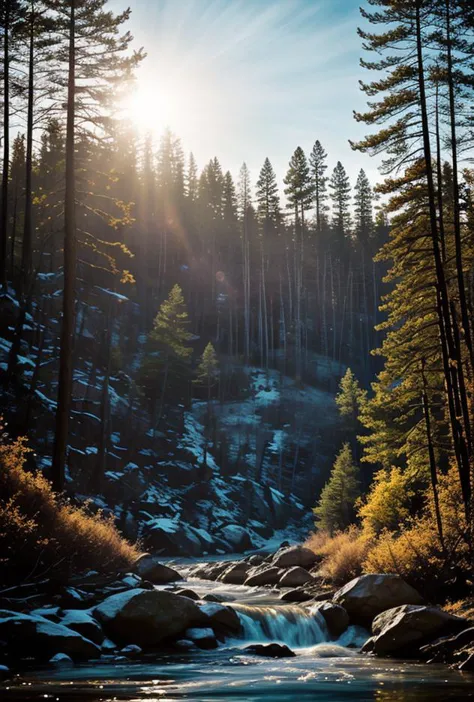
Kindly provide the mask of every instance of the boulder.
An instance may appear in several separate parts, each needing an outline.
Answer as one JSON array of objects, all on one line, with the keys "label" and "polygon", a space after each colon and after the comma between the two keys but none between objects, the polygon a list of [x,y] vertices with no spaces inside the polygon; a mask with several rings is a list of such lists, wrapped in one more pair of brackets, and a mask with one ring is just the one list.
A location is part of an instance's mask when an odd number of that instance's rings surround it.
[{"label": "boulder", "polygon": [[259,566],[265,563],[265,557],[259,554],[255,554],[247,558],[249,564],[253,566]]},{"label": "boulder", "polygon": [[229,568],[229,562],[221,562],[219,563],[208,563],[191,570],[192,576],[198,578],[206,580],[216,581],[220,575]]},{"label": "boulder", "polygon": [[33,657],[40,660],[48,660],[58,653],[62,653],[75,660],[86,660],[100,657],[100,650],[96,644],[64,625],[52,622],[40,616],[33,617],[29,615],[2,611],[0,613],[0,640],[6,641],[9,651],[20,657]]},{"label": "boulder", "polygon": [[165,584],[178,581],[183,579],[181,575],[175,570],[159,562],[158,558],[145,553],[134,563],[134,571],[144,579],[156,584]]},{"label": "boulder", "polygon": [[100,625],[93,617],[90,611],[86,610],[65,610],[64,615],[60,623],[79,633],[84,637],[97,644],[101,645],[104,639],[104,634]]},{"label": "boulder", "polygon": [[134,589],[126,592],[111,596],[98,605],[94,611],[95,616],[99,619],[107,636],[117,643],[128,644],[134,643],[142,647],[153,646],[158,644],[166,638],[177,636],[190,627],[208,624],[208,618],[191,599],[177,595],[168,591]]},{"label": "boulder", "polygon": [[235,563],[228,567],[218,578],[219,581],[230,584],[243,584],[247,578],[249,571],[251,567],[249,564],[242,561],[242,562]]},{"label": "boulder", "polygon": [[296,655],[290,648],[283,644],[272,643],[270,644],[254,644],[246,647],[244,650],[250,653],[257,655],[274,658],[293,657]]},{"label": "boulder", "polygon": [[200,608],[209,619],[213,629],[223,633],[230,633],[237,634],[241,629],[241,623],[238,615],[232,608],[218,603],[209,602],[205,604],[201,604]]},{"label": "boulder", "polygon": [[276,552],[273,558],[273,565],[280,568],[291,568],[297,566],[308,569],[312,567],[320,558],[312,551],[306,547],[298,546],[289,546],[291,547],[283,548]]},{"label": "boulder", "polygon": [[185,588],[185,589],[176,590],[175,593],[176,594],[183,597],[187,597],[192,600],[196,601],[200,599],[199,595],[192,590],[190,589]]},{"label": "boulder", "polygon": [[205,601],[218,603],[222,603],[227,601],[229,600],[225,596],[211,593],[208,593],[204,595],[202,599]]},{"label": "boulder", "polygon": [[185,635],[185,639],[193,642],[197,647],[205,650],[217,648],[218,644],[213,629],[209,628],[191,628],[186,630]]},{"label": "boulder", "polygon": [[309,601],[313,599],[311,594],[307,592],[302,589],[293,589],[283,593],[280,597],[281,600],[288,602],[301,603]]},{"label": "boulder", "polygon": [[310,611],[313,613],[319,612],[323,617],[326,623],[328,631],[333,638],[339,638],[346,630],[349,626],[349,616],[346,610],[341,606],[329,601],[323,601],[312,606]]},{"label": "boulder", "polygon": [[220,537],[229,544],[235,553],[242,553],[254,547],[253,546],[249,533],[244,527],[238,525],[232,524],[223,527],[220,531]]},{"label": "boulder", "polygon": [[434,661],[452,662],[457,652],[470,647],[474,647],[474,627],[471,626],[473,622],[469,622],[470,628],[465,629],[454,636],[448,637],[444,637],[422,647],[421,651],[427,660]]},{"label": "boulder", "polygon": [[423,603],[423,599],[419,593],[399,576],[394,574],[368,574],[355,578],[334,594],[333,601],[345,608],[352,622],[368,626],[379,613],[405,604],[416,605]]},{"label": "boulder", "polygon": [[281,576],[278,582],[280,587],[297,587],[308,583],[313,581],[313,577],[302,567],[296,566],[291,568]]},{"label": "boulder", "polygon": [[419,651],[421,646],[439,637],[459,632],[468,627],[468,623],[465,619],[451,615],[435,607],[419,605],[403,605],[383,612],[374,619],[372,626],[371,650],[378,655],[398,655],[407,656]]},{"label": "boulder", "polygon": [[281,570],[274,566],[266,566],[255,571],[243,582],[246,586],[252,586],[275,585],[279,580],[281,576]]}]

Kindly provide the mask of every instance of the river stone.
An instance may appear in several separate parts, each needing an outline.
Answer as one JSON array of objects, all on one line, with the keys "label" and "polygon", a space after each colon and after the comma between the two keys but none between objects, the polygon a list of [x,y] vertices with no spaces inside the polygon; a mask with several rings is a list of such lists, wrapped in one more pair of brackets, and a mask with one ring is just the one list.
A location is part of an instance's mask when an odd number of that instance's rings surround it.
[{"label": "river stone", "polygon": [[283,593],[280,597],[281,600],[288,602],[301,603],[309,601],[313,599],[312,595],[302,589],[293,589]]},{"label": "river stone", "polygon": [[254,547],[253,546],[250,535],[244,527],[233,524],[222,527],[220,534],[221,538],[229,544],[235,553],[242,553]]},{"label": "river stone", "polygon": [[64,615],[60,623],[79,633],[79,634],[99,645],[101,645],[104,639],[104,634],[100,625],[93,617],[90,611],[86,610],[65,610]]},{"label": "river stone", "polygon": [[209,602],[221,603],[229,601],[230,600],[226,597],[222,595],[210,593],[208,593],[204,595],[202,599]]},{"label": "river stone", "polygon": [[379,613],[405,604],[416,605],[423,603],[423,599],[419,593],[399,576],[394,574],[367,574],[354,579],[336,592],[333,598],[334,602],[344,607],[350,616],[352,622],[368,626]]},{"label": "river stone", "polygon": [[270,644],[254,644],[246,647],[244,650],[250,653],[262,656],[274,658],[295,657],[296,655],[289,647],[283,644],[272,643]]},{"label": "river stone", "polygon": [[246,579],[247,579],[248,573],[251,568],[251,566],[243,561],[233,564],[218,577],[218,580],[230,584],[243,584]]},{"label": "river stone", "polygon": [[100,657],[100,650],[98,646],[75,631],[61,624],[57,624],[39,616],[34,617],[27,615],[1,610],[0,615],[0,640],[6,641],[9,652],[22,657],[33,657],[40,660],[48,660],[58,653],[63,653],[75,660],[86,660]]},{"label": "river stone", "polygon": [[219,631],[230,632],[235,634],[239,633],[241,626],[240,618],[236,612],[230,607],[216,603],[208,602],[208,603],[200,605],[200,608],[209,619],[213,628]]},{"label": "river stone", "polygon": [[283,548],[276,552],[273,558],[273,565],[280,568],[291,568],[297,566],[308,569],[312,567],[320,559],[313,551],[308,548],[300,546],[291,546],[293,547]]},{"label": "river stone", "polygon": [[177,636],[190,627],[204,625],[209,621],[207,617],[192,600],[167,591],[135,589],[109,597],[97,606],[94,611],[95,616],[99,619],[107,636],[116,642],[124,644],[133,643],[143,647],[156,645],[166,638]]},{"label": "river stone", "polygon": [[323,616],[330,634],[333,638],[339,638],[346,630],[349,626],[349,616],[347,612],[343,607],[332,602],[327,601],[318,603],[312,606],[310,611],[313,613],[319,612]]},{"label": "river stone", "polygon": [[467,620],[447,613],[435,607],[418,605],[403,605],[383,612],[374,619],[372,626],[372,651],[378,655],[401,655],[405,656],[419,651],[421,645],[433,640],[440,636],[452,634],[468,627]]},{"label": "river stone", "polygon": [[156,584],[165,584],[178,581],[184,579],[176,570],[161,563],[159,561],[156,557],[149,554],[144,554],[134,563],[134,571],[144,579]]},{"label": "river stone", "polygon": [[280,578],[278,584],[281,587],[297,587],[308,583],[313,581],[313,577],[309,574],[307,570],[302,567],[295,566],[283,574]]},{"label": "river stone", "polygon": [[265,561],[265,557],[259,554],[254,554],[247,559],[249,563],[253,566],[257,566],[261,565],[266,562]]},{"label": "river stone", "polygon": [[186,630],[184,635],[185,639],[189,640],[196,644],[197,647],[206,650],[218,648],[218,643],[212,628],[191,628]]},{"label": "river stone", "polygon": [[248,586],[254,586],[273,585],[277,583],[281,576],[281,570],[278,568],[273,566],[260,568],[254,572],[245,580],[244,584]]},{"label": "river stone", "polygon": [[176,590],[175,593],[176,594],[183,597],[186,597],[192,600],[196,601],[200,599],[200,597],[197,593],[190,589],[184,589]]}]

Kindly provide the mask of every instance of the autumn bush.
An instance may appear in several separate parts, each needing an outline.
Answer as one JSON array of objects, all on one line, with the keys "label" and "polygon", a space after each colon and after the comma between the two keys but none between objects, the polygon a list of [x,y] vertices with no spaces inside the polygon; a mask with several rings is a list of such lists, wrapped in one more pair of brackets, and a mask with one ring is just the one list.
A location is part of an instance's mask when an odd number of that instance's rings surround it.
[{"label": "autumn bush", "polygon": [[322,558],[317,574],[328,579],[338,585],[343,584],[360,575],[363,571],[363,564],[366,557],[370,543],[361,530],[353,526],[347,530],[331,536],[328,532],[318,531],[311,535],[305,545]]},{"label": "autumn bush", "polygon": [[63,574],[69,575],[88,569],[105,572],[129,567],[139,554],[137,547],[130,544],[121,537],[112,520],[100,514],[90,514],[86,506],[78,507],[54,494],[49,483],[40,472],[30,472],[25,469],[25,462],[29,450],[24,438],[13,442],[0,442],[0,583],[19,582],[30,579]]},{"label": "autumn bush", "polygon": [[363,565],[365,572],[395,572],[422,591],[424,595],[443,599],[448,596],[462,595],[463,591],[468,588],[468,579],[472,576],[474,561],[473,545],[467,528],[458,476],[456,469],[451,469],[447,474],[441,476],[438,489],[442,530],[441,537],[437,524],[432,493],[428,490],[425,495],[426,507],[421,515],[412,519],[397,531],[385,530],[372,544]]}]

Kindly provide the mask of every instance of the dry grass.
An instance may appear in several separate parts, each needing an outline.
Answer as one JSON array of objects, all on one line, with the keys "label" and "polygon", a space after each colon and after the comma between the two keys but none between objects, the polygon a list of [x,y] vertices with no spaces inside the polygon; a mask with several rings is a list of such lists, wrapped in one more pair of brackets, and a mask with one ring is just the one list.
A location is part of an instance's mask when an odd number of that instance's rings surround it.
[{"label": "dry grass", "polygon": [[103,572],[125,569],[140,555],[138,549],[122,538],[111,519],[106,519],[100,514],[90,515],[85,507],[76,507],[58,498],[52,491],[49,483],[41,473],[32,473],[25,470],[24,465],[28,449],[23,439],[12,443],[0,443],[0,581],[6,583],[23,581],[32,578],[73,574],[89,568]]},{"label": "dry grass", "polygon": [[311,535],[305,545],[322,558],[317,574],[332,581],[338,585],[343,584],[360,575],[363,571],[362,565],[367,555],[369,547],[369,542],[359,529],[352,527],[345,531],[332,536],[325,532],[319,531]]}]

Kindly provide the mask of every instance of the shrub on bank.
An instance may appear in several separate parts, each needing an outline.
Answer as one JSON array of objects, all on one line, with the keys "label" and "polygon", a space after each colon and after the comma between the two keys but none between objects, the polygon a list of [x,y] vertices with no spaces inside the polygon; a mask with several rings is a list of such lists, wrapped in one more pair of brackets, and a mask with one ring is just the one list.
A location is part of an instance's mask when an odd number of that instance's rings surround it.
[{"label": "shrub on bank", "polygon": [[0,441],[0,583],[16,583],[35,578],[73,574],[88,568],[103,572],[129,567],[139,554],[138,549],[123,539],[117,530],[112,519],[106,519],[100,514],[89,514],[86,507],[76,507],[54,494],[49,483],[40,472],[34,473],[25,470],[25,460],[29,450],[24,438],[11,443]]},{"label": "shrub on bank", "polygon": [[344,584],[363,573],[363,563],[368,553],[369,542],[361,530],[353,526],[348,529],[333,536],[326,532],[320,531],[312,534],[305,545],[322,558],[321,564],[318,570],[318,574],[330,580],[336,584]]}]

